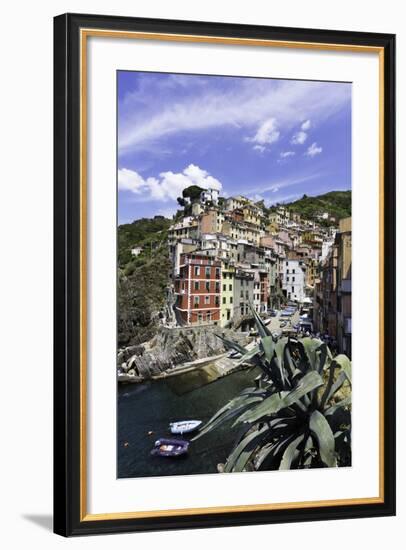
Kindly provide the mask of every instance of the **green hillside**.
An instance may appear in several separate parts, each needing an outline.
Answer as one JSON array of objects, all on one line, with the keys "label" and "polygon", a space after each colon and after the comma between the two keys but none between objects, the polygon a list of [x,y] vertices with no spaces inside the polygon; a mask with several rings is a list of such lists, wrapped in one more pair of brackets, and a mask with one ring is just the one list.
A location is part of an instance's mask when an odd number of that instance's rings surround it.
[{"label": "green hillside", "polygon": [[[156,333],[157,317],[165,302],[165,293],[168,283],[170,266],[167,242],[168,229],[172,221],[162,216],[156,216],[151,219],[139,219],[130,224],[125,224],[118,227],[118,342],[118,347],[139,344],[151,338]],[[136,257],[131,255],[131,248],[135,246],[141,246],[144,250]]]},{"label": "green hillside", "polygon": [[167,231],[173,220],[161,216],[156,216],[151,219],[144,218],[139,219],[129,224],[118,225],[117,243],[119,267],[124,268],[133,258],[131,254],[131,248],[135,246],[143,246],[144,250],[140,257],[148,255],[148,251],[156,248],[167,241]]},{"label": "green hillside", "polygon": [[322,213],[327,212],[338,220],[347,217],[351,216],[351,190],[347,191],[334,191],[318,196],[309,196],[305,195],[300,199],[286,205],[290,211],[296,212],[302,215],[303,217],[311,219]]}]

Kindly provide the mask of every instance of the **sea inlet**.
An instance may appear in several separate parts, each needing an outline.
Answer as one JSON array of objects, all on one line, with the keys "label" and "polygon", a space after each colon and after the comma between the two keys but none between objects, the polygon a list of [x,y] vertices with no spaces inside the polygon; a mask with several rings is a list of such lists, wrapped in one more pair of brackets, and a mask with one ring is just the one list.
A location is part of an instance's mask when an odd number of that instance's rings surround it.
[{"label": "sea inlet", "polygon": [[[233,373],[206,384],[196,384],[187,377],[177,377],[143,382],[138,384],[118,384],[117,397],[117,478],[217,473],[217,464],[224,463],[241,428],[231,428],[232,421],[228,422],[198,439],[190,443],[188,455],[170,458],[151,456],[150,452],[158,438],[171,437],[168,423],[186,419],[208,421],[213,414],[244,389],[254,385],[254,380],[260,372],[254,368]],[[189,440],[196,434],[186,435],[182,438]]]}]

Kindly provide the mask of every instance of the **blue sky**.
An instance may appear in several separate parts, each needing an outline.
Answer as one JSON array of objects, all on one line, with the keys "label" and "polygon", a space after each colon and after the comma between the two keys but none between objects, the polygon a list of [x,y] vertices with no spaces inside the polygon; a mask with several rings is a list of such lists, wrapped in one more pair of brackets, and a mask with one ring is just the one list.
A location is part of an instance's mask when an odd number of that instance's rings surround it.
[{"label": "blue sky", "polygon": [[294,200],[305,194],[316,195],[333,190],[351,189],[351,84],[326,82],[234,77],[187,75],[118,71],[118,223],[127,223],[139,218],[160,214],[171,217],[178,207],[176,199],[185,187],[193,184],[220,189],[223,196],[241,194],[257,200],[264,199],[266,205]]}]

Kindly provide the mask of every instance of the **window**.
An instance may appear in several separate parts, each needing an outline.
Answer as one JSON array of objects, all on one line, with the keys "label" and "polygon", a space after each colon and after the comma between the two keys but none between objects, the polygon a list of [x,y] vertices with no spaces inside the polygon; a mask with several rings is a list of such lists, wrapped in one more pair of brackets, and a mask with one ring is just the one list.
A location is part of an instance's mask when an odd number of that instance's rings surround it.
[{"label": "window", "polygon": [[232,284],[230,284],[229,287],[229,291],[232,291]]},{"label": "window", "polygon": [[295,277],[292,277],[292,282],[295,282]]},{"label": "window", "polygon": [[295,273],[295,269],[294,270],[293,268],[292,273]]},{"label": "window", "polygon": [[195,281],[194,286],[194,288],[195,290],[199,290],[199,286],[200,286],[198,281]]},{"label": "window", "polygon": [[223,284],[223,291],[226,291],[227,289],[227,285],[225,284]]},{"label": "window", "polygon": [[233,297],[230,297],[230,301],[229,299],[231,305],[233,302]]},{"label": "window", "polygon": [[289,269],[288,270],[287,268],[286,273],[289,274]]},{"label": "window", "polygon": [[289,282],[289,277],[288,278],[287,276],[286,281]]},{"label": "window", "polygon": [[200,266],[195,266],[194,270],[195,274],[195,276],[200,276]]},{"label": "window", "polygon": [[209,312],[208,311],[207,316],[206,318],[209,323],[211,320],[211,312]]},{"label": "window", "polygon": [[194,307],[198,307],[200,302],[200,297],[198,296],[194,296]]},{"label": "window", "polygon": [[226,297],[223,297],[222,299],[222,303],[225,304],[226,304]]},{"label": "window", "polygon": [[249,293],[247,289],[246,291],[246,298],[248,301],[249,297]]},{"label": "window", "polygon": [[203,316],[200,312],[198,315],[198,321],[199,323],[203,321]]},{"label": "window", "polygon": [[218,267],[216,267],[216,278],[218,278],[219,280],[220,276],[220,268]]},{"label": "window", "polygon": [[204,301],[205,305],[208,305],[210,302],[210,298],[209,296],[205,296]]},{"label": "window", "polygon": [[292,286],[292,293],[294,293],[294,286]]},{"label": "window", "polygon": [[286,262],[286,266],[290,265],[288,264],[290,263]]},{"label": "window", "polygon": [[220,284],[221,283],[217,282],[215,284],[215,291],[216,293],[220,293]]},{"label": "window", "polygon": [[205,286],[207,292],[210,292],[210,282],[206,281]]},{"label": "window", "polygon": [[215,306],[218,307],[220,306],[220,299],[217,295],[215,298]]},{"label": "window", "polygon": [[206,267],[205,270],[205,276],[206,278],[210,278],[211,270],[211,268],[210,267]]},{"label": "window", "polygon": [[240,297],[243,298],[244,294],[242,289],[240,292]]}]

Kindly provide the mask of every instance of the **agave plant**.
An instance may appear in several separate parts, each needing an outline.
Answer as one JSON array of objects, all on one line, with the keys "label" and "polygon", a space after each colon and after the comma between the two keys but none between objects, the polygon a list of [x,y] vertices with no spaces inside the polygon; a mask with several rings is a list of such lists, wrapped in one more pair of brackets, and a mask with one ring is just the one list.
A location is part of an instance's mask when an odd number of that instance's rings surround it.
[{"label": "agave plant", "polygon": [[327,345],[319,339],[282,337],[276,341],[257,313],[252,309],[260,338],[260,343],[248,351],[232,341],[223,339],[224,346],[235,350],[241,354],[240,364],[247,363],[260,368],[262,372],[256,387],[246,389],[217,412],[205,425],[194,439],[200,438],[210,431],[215,430],[220,424],[234,420],[233,426],[241,427],[234,447],[220,471],[230,472],[264,470],[345,466],[351,464],[351,362],[344,354],[333,357]]}]

